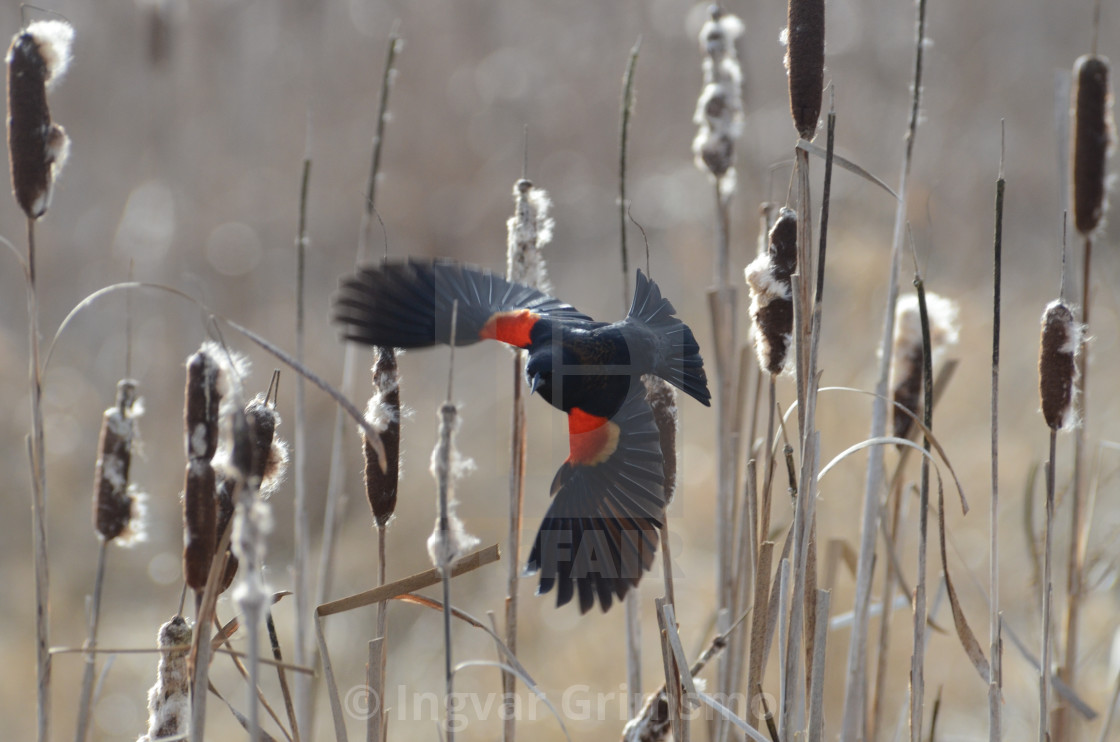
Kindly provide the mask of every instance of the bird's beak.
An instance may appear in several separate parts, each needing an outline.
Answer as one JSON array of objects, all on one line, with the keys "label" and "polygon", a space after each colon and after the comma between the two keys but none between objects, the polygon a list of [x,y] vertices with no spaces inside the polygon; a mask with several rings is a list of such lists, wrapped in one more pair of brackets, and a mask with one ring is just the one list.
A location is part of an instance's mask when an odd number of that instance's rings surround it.
[{"label": "bird's beak", "polygon": [[530,394],[534,394],[541,382],[541,378],[540,374],[534,374],[530,380]]}]

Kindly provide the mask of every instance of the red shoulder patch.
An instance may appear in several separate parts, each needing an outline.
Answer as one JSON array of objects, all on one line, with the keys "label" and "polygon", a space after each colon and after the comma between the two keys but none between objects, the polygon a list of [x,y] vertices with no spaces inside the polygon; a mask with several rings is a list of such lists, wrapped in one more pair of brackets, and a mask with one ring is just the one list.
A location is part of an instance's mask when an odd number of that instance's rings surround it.
[{"label": "red shoulder patch", "polygon": [[603,463],[614,453],[618,446],[620,430],[618,425],[606,418],[593,415],[574,407],[569,414],[569,428],[570,450],[568,462],[576,465],[591,466]]},{"label": "red shoulder patch", "polygon": [[521,348],[527,348],[531,343],[530,332],[539,319],[539,315],[527,309],[494,313],[479,332],[479,338],[484,339],[494,339]]}]

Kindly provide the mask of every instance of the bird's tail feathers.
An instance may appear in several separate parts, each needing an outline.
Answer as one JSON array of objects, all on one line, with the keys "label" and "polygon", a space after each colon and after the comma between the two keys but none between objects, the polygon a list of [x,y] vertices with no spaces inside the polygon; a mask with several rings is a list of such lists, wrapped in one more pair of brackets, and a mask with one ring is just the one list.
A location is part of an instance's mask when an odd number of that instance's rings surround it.
[{"label": "bird's tail feathers", "polygon": [[675,308],[669,300],[662,297],[659,286],[638,269],[633,301],[627,317],[640,321],[668,340],[667,349],[654,368],[656,374],[705,405],[710,405],[711,398],[699,346],[690,327],[677,317]]}]

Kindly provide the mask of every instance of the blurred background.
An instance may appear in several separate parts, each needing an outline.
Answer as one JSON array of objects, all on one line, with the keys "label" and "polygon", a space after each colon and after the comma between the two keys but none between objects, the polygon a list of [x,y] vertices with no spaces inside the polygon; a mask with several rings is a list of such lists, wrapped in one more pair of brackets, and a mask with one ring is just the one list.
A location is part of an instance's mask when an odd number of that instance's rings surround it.
[{"label": "blurred background", "polygon": [[[374,255],[449,256],[504,272],[505,224],[521,170],[552,195],[557,230],[546,257],[556,294],[597,318],[621,317],[616,163],[621,79],[631,46],[641,37],[630,153],[630,212],[648,241],[650,271],[707,348],[712,340],[704,291],[712,283],[713,186],[692,163],[693,113],[701,85],[699,30],[707,5],[669,0],[511,3],[492,0],[122,0],[94,3],[60,0],[50,6],[75,26],[74,65],[50,96],[52,115],[71,134],[72,153],[38,233],[42,329],[47,340],[82,297],[128,276],[176,287],[287,349],[294,349],[295,235],[302,158],[312,157],[307,264],[308,365],[337,384],[343,352],[327,316],[337,278],[353,267],[387,38],[395,22],[403,35],[378,186]],[[1003,121],[1006,128],[1001,454],[1002,605],[1008,624],[1034,648],[1039,618],[1026,523],[1040,524],[1041,490],[1026,492],[1029,473],[1045,459],[1047,430],[1037,410],[1038,316],[1059,289],[1064,188],[1055,86],[1091,43],[1091,1],[995,0],[930,4],[923,104],[908,208],[926,286],[960,302],[959,368],[935,425],[970,498],[971,514],[949,507],[951,565],[970,620],[986,649],[992,211]],[[161,293],[137,290],[132,297],[132,368],[147,407],[131,479],[150,495],[146,542],[110,552],[99,643],[107,647],[148,647],[178,604],[180,590],[183,362],[208,335],[199,307]],[[53,645],[81,646],[97,551],[89,505],[100,418],[126,368],[125,294],[115,293],[82,310],[56,344],[45,381]],[[6,585],[0,596],[0,712],[9,739],[30,739],[34,729],[34,601],[27,456],[27,326],[21,273],[9,255],[0,282],[0,457],[7,484],[0,502],[0,553]],[[837,152],[897,186],[909,105],[915,17],[914,3],[827,2],[827,79],[835,88]],[[894,205],[879,188],[838,169],[834,174],[821,385],[873,388]],[[1117,229],[1108,226],[1097,242],[1089,436],[1100,473],[1089,551],[1094,591],[1086,606],[1080,691],[1103,712],[1116,670],[1108,660],[1117,611],[1114,583],[1120,512],[1115,506],[1117,411]],[[573,738],[617,739],[626,713],[619,696],[600,713],[580,702],[623,689],[623,610],[580,616],[572,604],[560,610],[522,581],[521,661],[567,718]],[[731,228],[735,280],[756,252],[759,203],[786,199],[793,143],[779,33],[785,24],[785,3],[727,2],[747,25],[740,43],[745,113]],[[455,394],[462,413],[461,449],[478,467],[459,487],[460,516],[483,543],[505,542],[511,365],[505,349],[476,345],[456,355]],[[681,409],[683,485],[670,514],[682,640],[692,656],[712,638],[714,594],[714,413],[684,398]],[[404,471],[396,519],[389,531],[389,579],[426,569],[435,489],[426,469],[447,376],[446,349],[403,355]],[[986,738],[986,691],[952,633],[932,633],[927,670],[929,698],[942,688],[940,739]],[[439,615],[396,604],[390,609],[389,687],[439,694],[443,681]],[[376,580],[375,540],[361,486],[358,439],[347,425],[347,508],[330,598],[369,588]],[[95,714],[95,739],[126,741],[144,732],[154,655],[121,655],[105,676]],[[567,452],[563,416],[530,399],[524,547],[532,542],[553,473]],[[865,460],[857,455],[821,484],[820,537],[857,543]],[[309,390],[308,478],[316,565],[335,407],[324,395]],[[863,395],[823,394],[819,411],[824,462],[868,435],[870,403]],[[342,691],[360,685],[375,612],[367,609],[331,619],[328,634]],[[1005,736],[1022,739],[1036,724],[1035,673],[1010,645],[1005,651]],[[292,489],[289,481],[272,498],[275,527],[267,561],[272,588],[292,588]],[[452,601],[476,616],[502,610],[505,564],[455,580]],[[81,658],[73,653],[55,658],[53,730],[61,738],[73,729]],[[905,719],[910,613],[897,611],[886,719]],[[652,604],[661,591],[656,571],[643,581],[643,679],[646,692],[664,680]],[[848,634],[840,628],[829,635],[827,718],[838,726]],[[389,734],[404,739],[436,734],[431,717],[393,697]],[[455,627],[455,659],[494,659],[494,646],[476,629]],[[255,364],[248,391],[263,391],[276,362],[231,332],[224,337]],[[11,198],[1,198],[0,233],[26,251],[24,218]],[[540,707],[520,728],[525,739],[562,739],[556,722]],[[499,715],[469,710],[464,739],[494,739]],[[1104,8],[1098,51],[1120,57],[1120,18]],[[243,706],[243,683],[221,656],[213,676],[224,694]],[[280,389],[281,435],[292,440],[293,375],[285,371]],[[475,668],[460,674],[460,689],[497,690],[497,671]],[[851,609],[852,577],[840,567],[832,601],[834,615]],[[214,702],[209,731],[222,740],[240,727]],[[293,603],[277,606],[276,619],[290,657]],[[630,226],[631,266],[645,266],[643,234]],[[331,737],[324,694],[318,694],[316,739]],[[22,24],[20,8],[10,3],[0,28],[9,38]],[[1059,481],[1069,476],[1070,436],[1062,436]],[[914,509],[904,540],[913,577]],[[788,502],[776,499],[775,524],[789,523]],[[792,382],[780,381],[782,407],[793,400]],[[1069,529],[1062,525],[1056,554],[1064,555]],[[813,160],[815,199],[824,169]],[[744,335],[746,291],[739,282]],[[945,604],[935,619],[951,626]],[[218,615],[234,615],[225,597]]]}]

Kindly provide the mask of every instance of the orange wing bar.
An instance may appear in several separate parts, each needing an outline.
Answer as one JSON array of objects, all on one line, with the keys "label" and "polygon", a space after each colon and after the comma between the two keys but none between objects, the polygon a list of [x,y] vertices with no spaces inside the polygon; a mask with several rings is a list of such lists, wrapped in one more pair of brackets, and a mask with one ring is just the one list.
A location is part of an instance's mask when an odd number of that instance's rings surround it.
[{"label": "orange wing bar", "polygon": [[569,414],[570,455],[567,462],[578,465],[593,466],[605,462],[617,449],[620,431],[618,425],[606,418],[592,415],[578,408],[573,408]]},{"label": "orange wing bar", "polygon": [[490,317],[479,333],[480,339],[494,339],[521,348],[527,348],[531,343],[530,332],[539,319],[539,315],[527,309],[497,312]]}]

